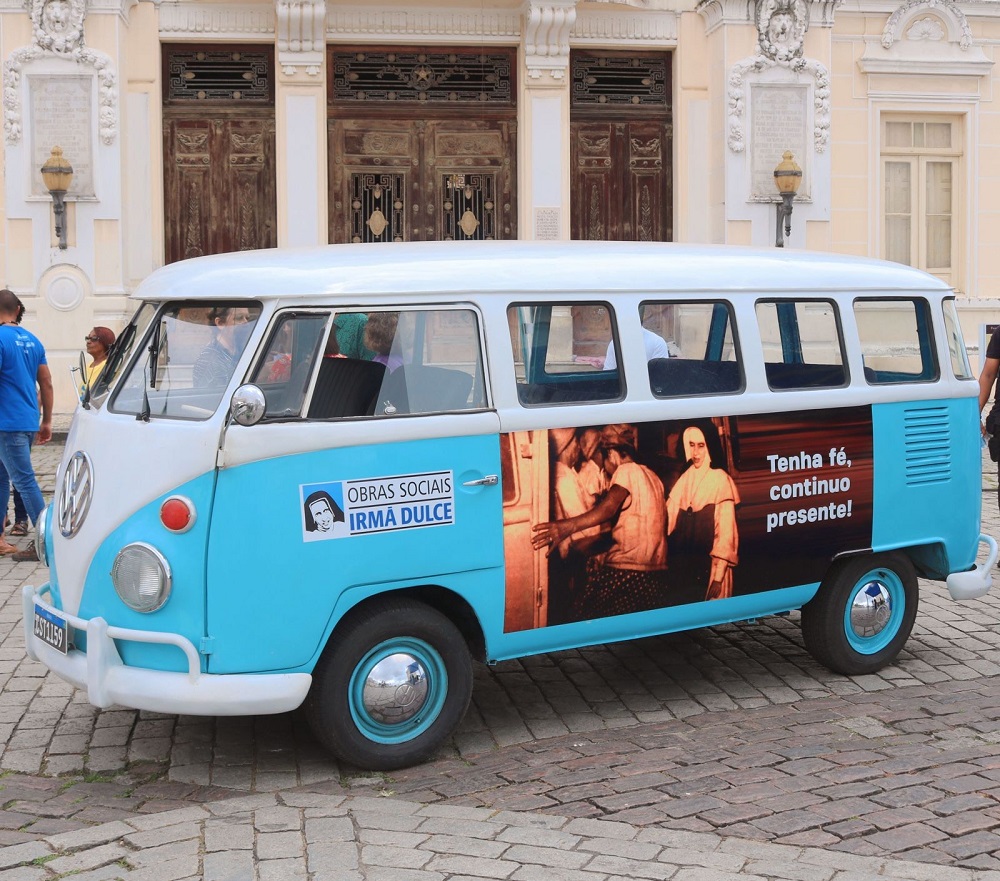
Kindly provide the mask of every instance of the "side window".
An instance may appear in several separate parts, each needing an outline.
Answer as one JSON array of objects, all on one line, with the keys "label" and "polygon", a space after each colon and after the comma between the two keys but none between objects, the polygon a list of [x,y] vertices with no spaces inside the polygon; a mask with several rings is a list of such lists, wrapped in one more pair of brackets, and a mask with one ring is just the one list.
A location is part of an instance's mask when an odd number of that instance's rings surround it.
[{"label": "side window", "polygon": [[640,305],[640,313],[646,344],[650,387],[654,396],[665,398],[738,392],[743,388],[742,366],[739,362],[730,305],[722,301],[669,301],[649,301]]},{"label": "side window", "polygon": [[858,299],[853,303],[862,352],[865,377],[869,384],[884,384],[932,380],[938,377],[927,301],[920,299]]},{"label": "side window", "polygon": [[250,379],[265,392],[266,406],[265,417],[286,418],[300,415],[314,365],[325,337],[325,331],[329,313],[284,313],[277,318],[267,344],[264,357]]},{"label": "side window", "polygon": [[833,302],[822,300],[763,300],[756,303],[756,312],[760,336],[765,359],[765,371],[769,387],[775,390],[838,387],[846,384],[847,376],[843,354],[843,343],[836,307]]},{"label": "side window", "polygon": [[957,314],[954,297],[944,300],[943,306],[944,318],[951,364],[955,377],[962,379],[970,379],[974,376],[969,362],[968,355]]},{"label": "side window", "polygon": [[432,310],[387,310],[336,313],[330,322],[307,411],[309,419],[335,419],[370,416],[391,417],[480,409],[487,407],[479,322],[475,312],[469,309],[436,309]]},{"label": "side window", "polygon": [[606,304],[595,302],[558,304],[519,304],[508,307],[508,321],[515,364],[517,388],[520,402],[527,406],[542,404],[618,400],[625,394],[624,380],[617,366],[620,360],[614,330],[612,309]]}]

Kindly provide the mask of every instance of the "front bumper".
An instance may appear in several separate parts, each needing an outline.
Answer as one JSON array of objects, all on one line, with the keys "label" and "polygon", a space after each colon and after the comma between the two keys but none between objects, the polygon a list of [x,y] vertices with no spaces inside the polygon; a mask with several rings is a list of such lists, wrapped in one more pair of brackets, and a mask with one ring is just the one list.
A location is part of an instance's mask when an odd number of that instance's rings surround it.
[{"label": "front bumper", "polygon": [[[172,714],[226,716],[269,714],[291,711],[303,702],[313,679],[308,673],[238,674],[207,674],[201,672],[199,653],[191,641],[178,634],[136,630],[110,626],[103,618],[82,619],[59,610],[41,598],[49,589],[46,584],[36,591],[31,585],[22,587],[23,627],[26,653],[75,686],[86,690],[90,704],[103,708],[115,705]],[[188,658],[187,673],[163,671],[125,666],[115,644],[115,639],[177,646]],[[34,609],[37,605],[63,618],[72,630],[86,632],[86,653],[71,648],[66,655],[42,642],[34,633]]]},{"label": "front bumper", "polygon": [[990,536],[982,533],[979,537],[979,542],[987,545],[989,551],[987,559],[969,571],[954,573],[947,576],[946,583],[950,594],[953,599],[959,601],[973,599],[983,596],[990,590],[992,583],[992,572],[998,558],[998,543]]}]

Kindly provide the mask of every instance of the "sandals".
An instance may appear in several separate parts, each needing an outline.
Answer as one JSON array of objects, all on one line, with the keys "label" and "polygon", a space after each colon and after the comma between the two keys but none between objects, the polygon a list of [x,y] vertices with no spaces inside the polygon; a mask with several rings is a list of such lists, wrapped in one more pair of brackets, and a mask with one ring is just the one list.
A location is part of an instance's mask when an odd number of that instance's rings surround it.
[{"label": "sandals", "polygon": [[10,555],[19,551],[20,549],[16,546],[7,542],[0,536],[0,556]]},{"label": "sandals", "polygon": [[8,534],[15,537],[26,536],[28,532],[27,521],[17,521],[11,529],[10,529]]}]

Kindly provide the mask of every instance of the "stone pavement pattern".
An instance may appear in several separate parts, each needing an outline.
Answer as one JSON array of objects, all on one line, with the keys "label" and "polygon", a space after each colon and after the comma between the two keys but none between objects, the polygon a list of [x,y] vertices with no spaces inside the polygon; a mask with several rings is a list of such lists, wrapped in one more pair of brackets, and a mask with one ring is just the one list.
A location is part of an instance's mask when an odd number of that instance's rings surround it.
[{"label": "stone pavement pattern", "polygon": [[[459,878],[563,879],[656,878],[715,881],[736,876],[782,879],[936,878],[1000,878],[1000,685],[994,684],[1000,665],[1000,595],[956,605],[941,584],[921,582],[921,612],[900,663],[876,675],[846,679],[818,667],[803,650],[796,615],[479,667],[472,707],[449,746],[435,762],[386,776],[341,767],[317,746],[298,714],[248,719],[174,717],[117,708],[101,711],[23,655],[18,587],[45,578],[44,567],[0,560],[0,879],[12,878],[220,878],[354,878],[412,881]],[[984,529],[1000,536],[994,465],[984,480]],[[51,498],[60,444],[34,451],[44,492]]]}]

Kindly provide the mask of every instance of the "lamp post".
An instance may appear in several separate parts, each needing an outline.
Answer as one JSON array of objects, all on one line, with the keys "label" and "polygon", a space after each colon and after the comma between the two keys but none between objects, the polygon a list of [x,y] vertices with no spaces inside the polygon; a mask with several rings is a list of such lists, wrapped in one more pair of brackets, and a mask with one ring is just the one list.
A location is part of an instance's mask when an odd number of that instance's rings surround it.
[{"label": "lamp post", "polygon": [[67,249],[65,216],[66,212],[65,197],[71,183],[73,175],[73,168],[64,157],[62,147],[54,146],[49,157],[41,168],[41,172],[45,186],[53,200],[53,211],[55,219],[55,231],[59,241],[59,249]]},{"label": "lamp post", "polygon": [[791,151],[784,151],[782,160],[776,167],[773,173],[776,186],[782,201],[776,205],[776,234],[775,247],[784,247],[784,236],[790,235],[791,229],[791,216],[793,208],[793,200],[801,182],[802,171],[799,165],[795,162]]}]

